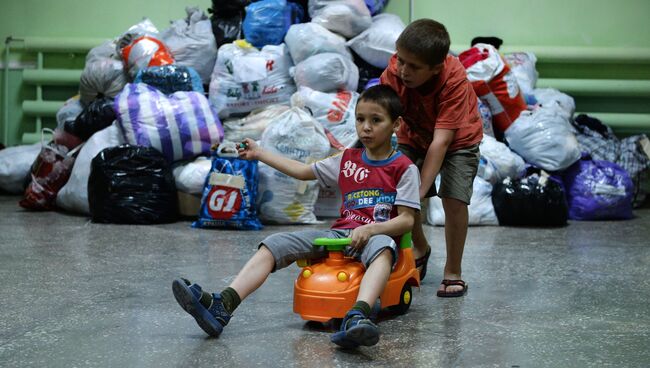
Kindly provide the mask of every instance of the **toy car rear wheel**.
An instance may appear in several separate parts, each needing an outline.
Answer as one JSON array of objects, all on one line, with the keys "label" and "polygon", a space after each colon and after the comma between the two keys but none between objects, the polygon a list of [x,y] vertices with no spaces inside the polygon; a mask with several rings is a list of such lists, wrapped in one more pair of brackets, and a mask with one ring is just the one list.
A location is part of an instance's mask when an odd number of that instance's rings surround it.
[{"label": "toy car rear wheel", "polygon": [[400,295],[400,300],[399,304],[389,307],[389,310],[394,313],[399,315],[404,314],[407,312],[410,306],[412,298],[412,288],[410,284],[405,284],[402,289]]}]

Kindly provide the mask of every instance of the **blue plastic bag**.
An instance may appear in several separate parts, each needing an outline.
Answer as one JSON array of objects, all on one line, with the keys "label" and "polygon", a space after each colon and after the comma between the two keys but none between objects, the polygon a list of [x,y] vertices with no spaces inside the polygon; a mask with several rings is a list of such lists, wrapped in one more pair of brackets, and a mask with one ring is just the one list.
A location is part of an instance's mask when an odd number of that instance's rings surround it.
[{"label": "blue plastic bag", "polygon": [[383,8],[385,7],[388,2],[388,0],[365,0],[365,3],[369,10],[372,16],[376,15],[382,12]]},{"label": "blue plastic bag", "polygon": [[250,43],[257,48],[261,48],[266,45],[278,45],[282,43],[287,32],[290,26],[295,23],[300,23],[304,17],[304,11],[300,5],[284,0],[263,0],[252,3],[246,7],[246,15],[243,22],[243,30],[245,39]]},{"label": "blue plastic bag", "polygon": [[569,206],[569,218],[575,220],[600,220],[629,219],[633,217],[632,208],[632,200],[634,189],[632,181],[628,173],[621,167],[614,163],[600,160],[593,160],[586,154],[581,159],[565,171],[563,180],[567,190],[567,198]]},{"label": "blue plastic bag", "polygon": [[236,147],[234,143],[228,142],[220,145],[213,153],[211,170],[206,178],[198,220],[192,223],[193,228],[231,228],[243,230],[259,230],[263,227],[258,217],[256,205],[258,178],[258,162],[238,158]]},{"label": "blue plastic bag", "polygon": [[154,87],[165,94],[171,94],[175,92],[183,91],[187,92],[191,91],[204,93],[204,90],[201,79],[197,72],[191,67],[176,65],[164,65],[145,68],[140,70],[135,78],[134,83],[144,83]]}]

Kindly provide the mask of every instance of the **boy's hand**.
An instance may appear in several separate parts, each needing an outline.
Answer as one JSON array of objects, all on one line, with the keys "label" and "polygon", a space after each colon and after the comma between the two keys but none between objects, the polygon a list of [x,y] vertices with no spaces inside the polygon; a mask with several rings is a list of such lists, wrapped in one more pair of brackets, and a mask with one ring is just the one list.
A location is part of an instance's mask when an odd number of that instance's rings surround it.
[{"label": "boy's hand", "polygon": [[368,225],[363,225],[352,230],[351,237],[351,242],[350,246],[355,249],[360,251],[364,248],[372,234],[371,230]]},{"label": "boy's hand", "polygon": [[253,160],[258,159],[258,156],[260,148],[255,141],[249,138],[247,138],[239,144],[237,148],[238,152],[240,158],[248,160]]}]

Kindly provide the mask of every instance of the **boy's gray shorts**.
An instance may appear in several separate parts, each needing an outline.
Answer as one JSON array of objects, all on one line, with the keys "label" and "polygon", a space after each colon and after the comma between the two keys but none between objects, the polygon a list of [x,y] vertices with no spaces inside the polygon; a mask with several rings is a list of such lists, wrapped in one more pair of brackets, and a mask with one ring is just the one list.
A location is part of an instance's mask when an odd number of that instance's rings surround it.
[{"label": "boy's gray shorts", "polygon": [[[349,237],[352,229],[330,229],[328,230],[305,230],[293,232],[289,232],[277,233],[267,237],[260,244],[260,246],[266,246],[272,254],[275,260],[275,267],[273,271],[286,267],[297,260],[302,259],[315,259],[327,257],[327,251],[322,247],[315,247],[311,244],[315,238],[344,238]],[[397,245],[391,237],[386,235],[376,235],[371,237],[365,247],[361,250],[360,254],[352,248],[348,246],[344,251],[345,256],[353,256],[363,264],[367,268],[381,252],[386,248],[390,249],[393,256],[393,267],[397,259]]]}]

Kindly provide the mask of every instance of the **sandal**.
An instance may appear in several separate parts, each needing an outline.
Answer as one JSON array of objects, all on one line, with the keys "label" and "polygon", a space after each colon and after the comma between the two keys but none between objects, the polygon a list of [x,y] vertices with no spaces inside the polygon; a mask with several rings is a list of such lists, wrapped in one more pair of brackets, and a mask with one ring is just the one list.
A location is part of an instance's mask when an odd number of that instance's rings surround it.
[{"label": "sandal", "polygon": [[420,282],[425,278],[427,270],[427,266],[428,262],[431,252],[431,248],[430,246],[425,254],[425,255],[415,260],[415,265],[416,269],[421,267],[421,270],[419,270]]},{"label": "sandal", "polygon": [[[444,290],[437,290],[437,297],[459,297],[465,295],[468,289],[468,285],[462,280],[453,280],[443,279],[440,285],[444,285]],[[448,286],[460,286],[464,288],[459,291],[448,292],[446,290]]]}]

